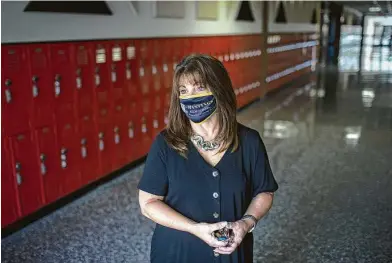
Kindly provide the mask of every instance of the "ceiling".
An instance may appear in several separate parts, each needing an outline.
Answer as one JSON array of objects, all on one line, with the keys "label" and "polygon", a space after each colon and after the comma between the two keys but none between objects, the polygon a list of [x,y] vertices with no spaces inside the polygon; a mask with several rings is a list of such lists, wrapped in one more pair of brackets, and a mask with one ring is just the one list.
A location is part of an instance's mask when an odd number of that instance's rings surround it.
[{"label": "ceiling", "polygon": [[[344,5],[343,6],[355,9],[365,15],[392,15],[392,0],[387,0],[389,1],[341,1],[335,2],[342,5]],[[382,11],[378,12],[370,12],[369,9],[371,7],[380,7]]]}]

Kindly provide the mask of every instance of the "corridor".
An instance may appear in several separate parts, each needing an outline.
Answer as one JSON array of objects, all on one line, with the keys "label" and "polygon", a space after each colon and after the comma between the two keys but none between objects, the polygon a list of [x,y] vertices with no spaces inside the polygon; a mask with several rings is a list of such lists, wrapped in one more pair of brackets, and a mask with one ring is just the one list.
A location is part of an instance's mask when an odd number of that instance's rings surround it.
[{"label": "corridor", "polygon": [[[269,214],[261,220],[255,231],[255,262],[272,263],[295,262],[335,263],[340,262],[392,263],[392,75],[371,73],[337,73],[334,69],[324,68],[317,78],[303,78],[301,84],[295,83],[240,111],[237,118],[240,122],[259,131],[266,145],[273,171],[280,187],[275,197],[274,204]],[[136,187],[143,169],[141,165],[74,202],[18,232],[2,240],[3,262],[65,262],[69,263],[92,262],[120,262],[147,263],[149,258],[149,246],[154,224],[140,215]]]}]

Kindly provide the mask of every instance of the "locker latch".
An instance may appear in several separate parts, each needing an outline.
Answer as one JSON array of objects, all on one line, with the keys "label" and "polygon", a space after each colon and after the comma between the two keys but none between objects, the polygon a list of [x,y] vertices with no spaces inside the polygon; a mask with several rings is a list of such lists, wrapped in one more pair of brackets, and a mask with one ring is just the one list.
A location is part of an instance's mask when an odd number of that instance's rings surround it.
[{"label": "locker latch", "polygon": [[79,67],[76,72],[77,77],[76,78],[76,83],[77,89],[83,88],[82,87],[82,81],[81,74],[81,70]]},{"label": "locker latch", "polygon": [[61,148],[60,155],[61,153],[61,166],[63,169],[67,168],[67,156],[68,150],[65,148]]},{"label": "locker latch", "polygon": [[39,80],[38,76],[33,76],[32,79],[33,87],[32,85],[32,90],[33,96],[34,98],[38,96],[39,92],[38,87],[38,80]]},{"label": "locker latch", "polygon": [[126,78],[127,80],[131,79],[132,76],[131,71],[131,67],[130,62],[127,62],[126,65]]},{"label": "locker latch", "polygon": [[8,78],[5,82],[6,89],[5,90],[6,102],[9,103],[12,101],[12,94],[10,88],[12,84],[12,81],[9,79]]},{"label": "locker latch", "polygon": [[112,67],[112,71],[111,78],[113,83],[115,83],[117,79],[116,69],[116,65],[113,64]]},{"label": "locker latch", "polygon": [[55,93],[55,97],[58,97],[60,95],[61,91],[60,80],[61,82],[61,75],[57,74],[56,74],[54,83]]},{"label": "locker latch", "polygon": [[105,133],[101,132],[98,134],[99,140],[99,150],[102,151],[104,150],[104,134]]},{"label": "locker latch", "polygon": [[140,67],[139,72],[139,76],[142,77],[144,76],[144,67]]},{"label": "locker latch", "polygon": [[157,74],[157,68],[154,64],[152,67],[152,73],[153,75]]},{"label": "locker latch", "polygon": [[16,176],[17,184],[18,186],[22,184],[21,168],[21,164],[18,162],[16,162],[15,167],[16,172]]},{"label": "locker latch", "polygon": [[115,144],[119,144],[120,142],[119,128],[117,126],[115,127],[114,128],[114,138]]},{"label": "locker latch", "polygon": [[87,156],[87,140],[86,138],[82,138],[81,141],[81,155],[84,160]]},{"label": "locker latch", "polygon": [[166,72],[168,71],[168,67],[166,63],[163,65],[163,71]]},{"label": "locker latch", "polygon": [[100,84],[100,74],[99,76],[100,68],[98,67],[96,67],[95,72],[95,82],[96,86],[99,86]]},{"label": "locker latch", "polygon": [[158,118],[157,119],[157,115],[155,112],[154,116],[153,125],[154,129],[157,129],[159,125]]},{"label": "locker latch", "polygon": [[141,129],[142,133],[146,133],[147,131],[147,129],[146,120],[144,116],[142,119],[142,125]]},{"label": "locker latch", "polygon": [[134,126],[132,121],[128,123],[128,135],[130,139],[134,138]]},{"label": "locker latch", "polygon": [[44,175],[47,173],[47,169],[45,164],[46,156],[45,154],[40,154],[40,159],[41,163],[40,161],[41,174]]}]

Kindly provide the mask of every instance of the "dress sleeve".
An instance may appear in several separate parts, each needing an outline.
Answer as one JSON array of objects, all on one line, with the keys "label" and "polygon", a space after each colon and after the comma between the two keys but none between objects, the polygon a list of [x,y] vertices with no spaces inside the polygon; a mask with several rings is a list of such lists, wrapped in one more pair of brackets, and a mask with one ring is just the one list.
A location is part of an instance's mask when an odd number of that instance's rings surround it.
[{"label": "dress sleeve", "polygon": [[147,157],[142,177],[138,185],[138,189],[147,192],[151,194],[162,196],[166,196],[168,187],[168,181],[166,167],[164,146],[164,138],[160,133],[153,142]]},{"label": "dress sleeve", "polygon": [[252,177],[252,196],[254,197],[259,194],[265,192],[274,192],[278,189],[278,185],[273,175],[270,165],[268,156],[266,150],[265,146],[258,132],[256,132],[255,136],[251,136],[256,140],[253,145],[257,147],[254,150],[254,159]]}]

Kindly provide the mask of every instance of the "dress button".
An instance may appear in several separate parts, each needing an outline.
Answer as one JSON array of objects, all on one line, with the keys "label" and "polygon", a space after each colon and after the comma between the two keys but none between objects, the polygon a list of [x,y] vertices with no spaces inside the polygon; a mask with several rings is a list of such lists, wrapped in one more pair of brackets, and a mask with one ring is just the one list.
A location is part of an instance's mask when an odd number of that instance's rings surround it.
[{"label": "dress button", "polygon": [[213,177],[216,177],[220,174],[216,171],[215,171],[212,173]]},{"label": "dress button", "polygon": [[214,192],[213,195],[214,198],[218,198],[219,196],[220,195],[216,192]]},{"label": "dress button", "polygon": [[219,216],[219,214],[215,212],[214,215],[213,213],[214,218],[218,218]]},{"label": "dress button", "polygon": [[214,256],[217,257],[219,256],[219,253],[215,252],[214,251]]}]

